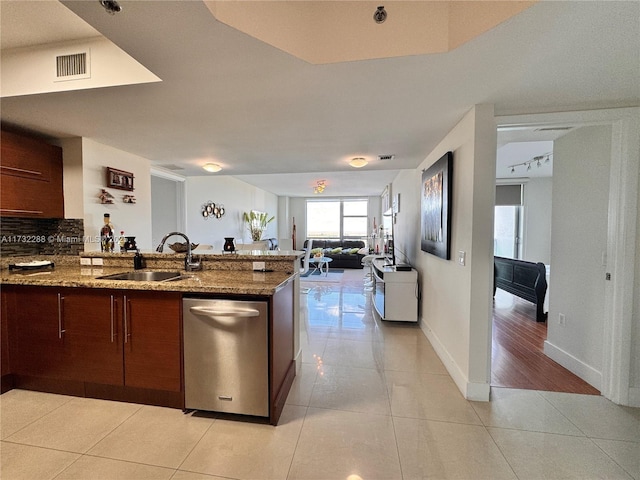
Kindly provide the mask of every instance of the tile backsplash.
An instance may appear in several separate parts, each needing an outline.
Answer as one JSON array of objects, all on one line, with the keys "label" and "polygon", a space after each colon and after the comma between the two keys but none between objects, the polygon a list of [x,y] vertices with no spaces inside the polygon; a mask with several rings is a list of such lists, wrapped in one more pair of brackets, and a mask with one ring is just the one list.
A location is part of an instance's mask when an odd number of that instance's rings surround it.
[{"label": "tile backsplash", "polygon": [[3,257],[10,256],[39,255],[77,255],[84,251],[84,228],[83,219],[45,219],[0,217],[0,253]]}]

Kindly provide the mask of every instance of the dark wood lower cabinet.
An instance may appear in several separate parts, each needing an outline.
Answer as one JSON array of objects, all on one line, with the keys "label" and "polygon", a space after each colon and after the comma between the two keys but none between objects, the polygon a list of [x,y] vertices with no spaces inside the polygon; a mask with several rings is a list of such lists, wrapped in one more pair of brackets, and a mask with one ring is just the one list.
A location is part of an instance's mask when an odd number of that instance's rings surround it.
[{"label": "dark wood lower cabinet", "polygon": [[133,387],[180,392],[182,388],[181,341],[182,333],[181,314],[181,295],[176,293],[138,292],[129,291],[123,298],[124,306],[124,385]]},{"label": "dark wood lower cabinet", "polygon": [[63,329],[61,317],[61,305],[59,293],[56,289],[37,287],[2,287],[8,289],[7,296],[9,315],[9,327],[13,332],[10,350],[10,362],[13,374],[18,375],[49,378],[64,378],[64,354]]},{"label": "dark wood lower cabinet", "polygon": [[101,291],[88,289],[65,289],[60,292],[63,332],[62,336],[63,350],[63,377],[69,380],[122,386],[124,377],[122,335],[117,309],[119,296]]},{"label": "dark wood lower cabinet", "polygon": [[290,281],[275,293],[271,300],[269,346],[270,364],[270,423],[276,425],[282,412],[288,394],[295,377],[295,363],[293,359],[294,332],[293,291],[293,281]]},{"label": "dark wood lower cabinet", "polygon": [[8,286],[3,288],[3,308],[8,323],[9,373],[15,386],[70,394],[179,407],[183,406],[181,336],[182,338],[181,294],[166,292],[141,292],[71,288]]}]

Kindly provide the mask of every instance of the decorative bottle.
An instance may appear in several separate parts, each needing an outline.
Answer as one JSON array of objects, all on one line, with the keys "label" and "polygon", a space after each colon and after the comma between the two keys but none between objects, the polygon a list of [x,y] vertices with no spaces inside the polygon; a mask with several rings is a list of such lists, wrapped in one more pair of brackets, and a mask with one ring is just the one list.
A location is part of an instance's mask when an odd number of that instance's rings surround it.
[{"label": "decorative bottle", "polygon": [[102,252],[113,252],[114,248],[114,242],[115,242],[113,225],[110,222],[110,214],[105,212],[104,217],[104,224],[100,230],[101,248]]},{"label": "decorative bottle", "polygon": [[125,244],[125,240],[124,231],[120,231],[119,245],[120,251],[120,252],[124,252],[126,251]]}]

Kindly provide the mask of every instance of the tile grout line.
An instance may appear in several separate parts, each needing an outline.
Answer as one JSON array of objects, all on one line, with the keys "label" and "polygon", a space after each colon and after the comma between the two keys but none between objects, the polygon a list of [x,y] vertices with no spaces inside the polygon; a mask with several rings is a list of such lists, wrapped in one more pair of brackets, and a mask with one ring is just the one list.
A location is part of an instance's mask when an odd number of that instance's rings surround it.
[{"label": "tile grout line", "polygon": [[[208,432],[214,425],[218,420],[218,416],[214,418],[210,425],[206,428],[200,437],[194,444],[192,448],[186,454],[182,460],[176,468],[176,471],[180,470],[180,469],[186,460],[193,452],[204,437]],[[183,414],[185,414],[184,411]]]},{"label": "tile grout line", "polygon": [[305,412],[301,427],[298,434],[291,458],[288,470],[286,475],[285,480],[289,478],[297,450],[307,418],[310,406],[305,407]]},{"label": "tile grout line", "polygon": [[[25,425],[21,427],[17,430],[1,441],[4,441],[8,439],[12,436],[18,433],[26,428],[30,426],[34,423],[46,417],[65,405],[70,402],[73,401],[74,397],[68,397],[68,400],[59,405],[50,411],[33,420]],[[67,397],[66,395],[62,395],[53,393],[52,395]],[[31,390],[23,390],[29,392]],[[42,392],[45,393],[51,394],[48,392]],[[11,443],[17,443],[16,441]]]},{"label": "tile grout line", "polygon": [[[488,427],[483,424],[482,426],[487,433],[505,461],[513,473],[516,479],[520,478],[517,474],[514,467],[511,463],[498,443],[492,434]],[[493,428],[497,428],[495,427],[490,427]]]}]

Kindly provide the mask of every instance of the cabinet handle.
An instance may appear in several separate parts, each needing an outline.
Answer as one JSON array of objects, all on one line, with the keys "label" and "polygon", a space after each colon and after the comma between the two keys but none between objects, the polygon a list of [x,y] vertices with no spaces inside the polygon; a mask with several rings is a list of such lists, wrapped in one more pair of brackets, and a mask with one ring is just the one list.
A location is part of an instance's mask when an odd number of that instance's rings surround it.
[{"label": "cabinet handle", "polygon": [[0,168],[17,172],[24,173],[41,176],[42,172],[35,171],[24,169],[19,168],[0,165]]},{"label": "cabinet handle", "polygon": [[127,343],[130,336],[129,330],[128,319],[128,312],[129,300],[128,302],[127,297],[125,294],[124,299],[123,311],[124,319],[124,342]]},{"label": "cabinet handle", "polygon": [[63,328],[63,305],[64,297],[59,293],[57,294],[58,300],[58,309],[59,331],[59,339],[62,339],[63,333],[67,332],[65,331],[67,330]]},{"label": "cabinet handle", "polygon": [[111,344],[112,342],[113,344],[115,335],[114,334],[114,297],[112,294],[110,297],[110,336]]},{"label": "cabinet handle", "polygon": [[43,211],[28,210],[16,209],[6,209],[2,208],[4,209],[0,209],[0,211],[4,212],[19,213],[42,214],[43,214]]}]

